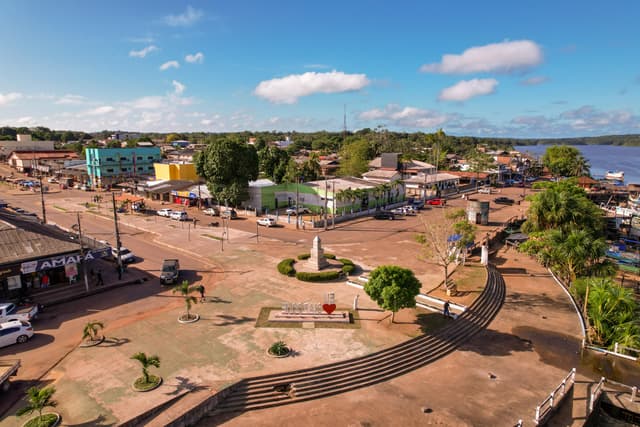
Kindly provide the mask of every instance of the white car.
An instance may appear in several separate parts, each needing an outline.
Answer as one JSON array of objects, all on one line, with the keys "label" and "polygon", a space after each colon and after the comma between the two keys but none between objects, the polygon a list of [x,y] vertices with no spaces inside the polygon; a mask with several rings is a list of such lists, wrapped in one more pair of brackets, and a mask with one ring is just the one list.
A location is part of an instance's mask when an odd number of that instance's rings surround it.
[{"label": "white car", "polygon": [[56,178],[52,177],[47,179],[48,183],[57,183],[59,182]]},{"label": "white car", "polygon": [[405,211],[404,207],[399,207],[392,209],[391,212],[396,215],[406,215],[406,211]]},{"label": "white car", "polygon": [[414,207],[410,205],[407,205],[402,207],[403,210],[405,215],[417,215],[417,211]]},{"label": "white car", "polygon": [[478,188],[478,193],[483,194],[491,194],[491,188],[489,187],[483,187],[479,189]]},{"label": "white car", "polygon": [[[125,247],[121,246],[120,249],[120,258],[123,264],[124,263],[131,263],[135,261],[135,256],[130,250]],[[116,247],[111,247],[112,255],[116,261],[118,258],[118,252]]]},{"label": "white car", "polygon": [[16,343],[26,343],[34,334],[33,328],[29,322],[18,320],[0,324],[0,347],[4,347]]},{"label": "white car", "polygon": [[203,210],[203,214],[211,216],[216,216],[218,215],[218,211],[214,208],[208,208]]},{"label": "white car", "polygon": [[170,217],[171,213],[173,212],[172,209],[165,208],[157,211],[157,215],[165,217]]},{"label": "white car", "polygon": [[169,217],[173,220],[183,221],[187,221],[188,220],[188,216],[186,212],[184,211],[172,211]]},{"label": "white car", "polygon": [[295,205],[286,209],[286,214],[292,215],[303,214],[308,214],[312,212],[307,208],[301,206],[297,208]]},{"label": "white car", "polygon": [[276,225],[276,221],[275,218],[269,217],[262,217],[257,220],[257,223],[260,225],[267,227],[275,226]]}]

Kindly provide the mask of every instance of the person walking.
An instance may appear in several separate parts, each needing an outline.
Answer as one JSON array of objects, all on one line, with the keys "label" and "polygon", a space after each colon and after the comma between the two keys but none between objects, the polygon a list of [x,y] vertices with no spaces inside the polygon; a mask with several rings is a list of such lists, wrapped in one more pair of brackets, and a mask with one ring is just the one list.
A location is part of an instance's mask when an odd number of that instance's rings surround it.
[{"label": "person walking", "polygon": [[100,270],[99,270],[97,272],[97,280],[96,287],[101,286],[105,285],[104,284],[102,275],[102,271]]},{"label": "person walking", "polygon": [[200,302],[204,302],[206,301],[205,294],[205,287],[202,285],[201,284],[198,288],[198,290],[200,294]]},{"label": "person walking", "polygon": [[444,304],[443,311],[443,315],[448,318],[449,316],[450,318],[450,302],[448,301],[447,300]]}]

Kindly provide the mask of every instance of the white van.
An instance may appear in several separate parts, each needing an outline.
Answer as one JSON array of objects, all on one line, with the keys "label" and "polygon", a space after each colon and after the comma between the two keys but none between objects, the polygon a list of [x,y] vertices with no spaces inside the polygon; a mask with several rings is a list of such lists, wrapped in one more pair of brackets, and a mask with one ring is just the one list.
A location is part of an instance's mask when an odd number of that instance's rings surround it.
[{"label": "white van", "polygon": [[182,211],[172,211],[170,214],[170,218],[174,220],[182,221],[186,221],[188,220],[188,216],[186,212]]}]

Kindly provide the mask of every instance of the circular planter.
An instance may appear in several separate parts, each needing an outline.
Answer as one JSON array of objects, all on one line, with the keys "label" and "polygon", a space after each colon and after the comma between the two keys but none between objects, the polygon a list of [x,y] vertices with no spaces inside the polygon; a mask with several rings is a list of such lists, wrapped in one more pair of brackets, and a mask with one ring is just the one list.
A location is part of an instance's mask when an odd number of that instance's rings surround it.
[{"label": "circular planter", "polygon": [[[55,415],[55,420],[51,419],[53,420],[48,424],[48,427],[54,427],[59,425],[61,421],[61,415],[57,413],[53,412],[49,413],[46,413],[42,416]],[[30,427],[39,425],[34,421],[39,417],[34,417],[36,418],[32,418],[21,425],[23,426],[21,427]]]},{"label": "circular planter", "polygon": [[178,322],[184,324],[192,323],[197,322],[200,318],[199,314],[191,314],[191,318],[188,319],[184,319],[185,315],[180,315],[182,316],[178,317]]},{"label": "circular planter", "polygon": [[142,377],[137,378],[131,385],[132,389],[137,392],[148,392],[154,390],[160,386],[163,382],[163,378],[159,376],[151,375],[149,376],[152,378],[157,378],[157,383],[152,386],[148,388],[142,389],[136,387],[136,381]]},{"label": "circular planter", "polygon": [[80,345],[81,348],[84,348],[96,346],[104,342],[105,338],[106,337],[102,336],[97,340],[87,340],[83,341]]},{"label": "circular planter", "polygon": [[275,358],[284,358],[288,357],[291,353],[291,350],[288,346],[287,348],[287,353],[286,353],[282,355],[277,355],[270,353],[269,349],[266,350],[266,352],[270,357]]}]

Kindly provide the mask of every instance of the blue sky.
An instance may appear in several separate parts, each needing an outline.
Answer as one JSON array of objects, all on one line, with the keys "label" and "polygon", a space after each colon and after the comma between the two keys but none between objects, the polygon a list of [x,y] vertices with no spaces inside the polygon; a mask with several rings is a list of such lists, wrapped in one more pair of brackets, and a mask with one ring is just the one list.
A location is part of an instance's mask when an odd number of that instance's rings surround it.
[{"label": "blue sky", "polygon": [[333,1],[311,2],[289,1],[89,1],[3,0],[0,4],[0,126],[46,126],[56,129],[154,131],[162,132],[267,130],[290,131],[342,130],[344,105],[349,130],[384,126],[391,130],[431,132],[441,128],[448,134],[505,137],[556,137],[640,133],[640,37],[637,32],[640,2],[552,1],[521,2],[507,1]]}]

